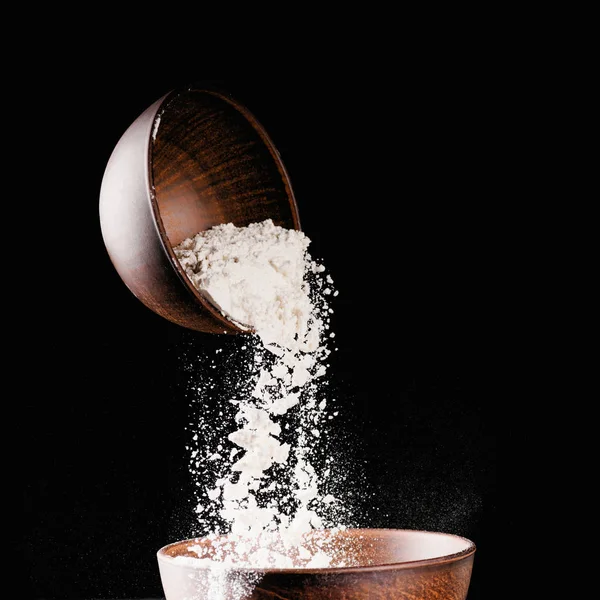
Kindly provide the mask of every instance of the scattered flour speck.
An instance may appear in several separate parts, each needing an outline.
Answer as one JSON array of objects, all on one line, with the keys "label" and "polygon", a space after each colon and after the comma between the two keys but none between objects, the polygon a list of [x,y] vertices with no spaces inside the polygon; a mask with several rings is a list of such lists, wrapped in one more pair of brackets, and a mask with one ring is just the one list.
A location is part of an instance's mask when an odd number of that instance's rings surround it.
[{"label": "scattered flour speck", "polygon": [[[344,566],[322,546],[306,543],[307,534],[316,530],[349,527],[343,501],[333,489],[334,482],[322,451],[333,416],[327,412],[326,373],[334,334],[329,332],[332,310],[329,303],[337,295],[332,278],[308,253],[310,241],[303,232],[279,227],[269,220],[240,227],[224,223],[185,240],[173,250],[191,282],[223,315],[245,331],[232,372],[231,397],[221,399],[226,409],[219,423],[200,413],[190,447],[190,471],[200,490],[195,511],[207,537],[213,536],[216,555],[180,559],[230,567],[272,568]],[[199,396],[210,394],[214,384],[208,381],[196,388]]]}]

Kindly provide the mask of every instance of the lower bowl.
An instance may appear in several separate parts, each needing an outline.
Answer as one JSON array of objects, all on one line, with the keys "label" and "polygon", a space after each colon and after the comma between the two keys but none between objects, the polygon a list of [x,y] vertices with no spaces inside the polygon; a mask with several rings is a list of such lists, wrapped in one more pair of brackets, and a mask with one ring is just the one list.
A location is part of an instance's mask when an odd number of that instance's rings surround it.
[{"label": "lower bowl", "polygon": [[297,568],[291,569],[226,567],[218,564],[211,568],[196,558],[198,547],[209,555],[212,542],[207,537],[179,541],[163,547],[157,553],[160,576],[166,600],[272,600],[279,597],[289,600],[466,600],[472,572],[475,545],[472,541],[456,535],[428,531],[393,529],[348,529],[340,531],[321,531],[313,534],[327,537],[327,546],[338,557],[342,556],[344,566],[325,568]]}]

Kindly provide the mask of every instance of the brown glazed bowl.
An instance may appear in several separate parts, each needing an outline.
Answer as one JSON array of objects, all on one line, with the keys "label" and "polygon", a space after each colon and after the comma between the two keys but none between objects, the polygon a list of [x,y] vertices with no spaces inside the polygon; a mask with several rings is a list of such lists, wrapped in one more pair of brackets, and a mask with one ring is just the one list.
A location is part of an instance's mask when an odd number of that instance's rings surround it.
[{"label": "brown glazed bowl", "polygon": [[222,570],[220,577],[206,567],[193,566],[193,560],[176,561],[175,557],[196,557],[188,548],[196,544],[205,547],[211,543],[205,539],[184,540],[162,547],[157,554],[161,580],[166,600],[200,600],[208,598],[229,600],[466,600],[476,547],[472,541],[455,535],[427,531],[383,529],[350,529],[332,534],[332,542],[347,558],[351,566],[342,568],[310,569]]},{"label": "brown glazed bowl", "polygon": [[277,150],[262,126],[246,108],[225,93],[191,87],[172,91],[153,104],[136,119],[119,140],[107,164],[101,185],[99,210],[102,235],[112,263],[126,285],[140,301],[160,316],[189,329],[211,333],[239,333],[240,329],[194,288],[174,255],[173,248],[186,238],[216,225],[230,222],[239,227],[270,218],[278,226],[300,230],[298,209],[287,173]]}]

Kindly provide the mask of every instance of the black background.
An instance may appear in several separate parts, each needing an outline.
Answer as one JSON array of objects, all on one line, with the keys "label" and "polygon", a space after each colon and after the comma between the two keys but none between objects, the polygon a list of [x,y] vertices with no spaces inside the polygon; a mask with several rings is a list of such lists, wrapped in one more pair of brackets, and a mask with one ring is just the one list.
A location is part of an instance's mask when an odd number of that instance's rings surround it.
[{"label": "black background", "polygon": [[18,468],[23,510],[17,545],[25,570],[25,598],[74,600],[161,597],[155,550],[186,533],[191,518],[185,444],[190,408],[184,392],[191,375],[182,366],[183,356],[198,356],[235,343],[231,338],[189,332],[154,315],[127,290],[109,261],[101,236],[98,214],[99,191],[104,168],[119,137],[143,110],[172,88],[191,83],[205,83],[225,89],[254,112],[279,149],[295,189],[303,230],[311,239],[311,254],[323,260],[339,291],[333,321],[338,350],[330,363],[331,387],[340,401],[339,429],[355,467],[360,526],[440,530],[467,536],[478,545],[469,599],[492,598],[497,522],[495,483],[496,424],[491,408],[496,382],[481,375],[488,356],[486,340],[494,320],[482,282],[489,268],[481,244],[492,219],[488,206],[498,183],[490,174],[495,113],[490,102],[492,93],[475,72],[442,72],[409,79],[401,73],[393,80],[324,79],[318,83],[296,76],[267,75],[228,80],[207,80],[193,71],[181,79],[155,73],[150,79],[127,71],[119,77],[108,72],[100,79],[55,81],[54,94],[45,94],[45,110],[28,155],[42,173],[44,198],[32,212],[43,218],[26,241],[31,334],[21,356],[32,376],[22,375],[22,431]]}]

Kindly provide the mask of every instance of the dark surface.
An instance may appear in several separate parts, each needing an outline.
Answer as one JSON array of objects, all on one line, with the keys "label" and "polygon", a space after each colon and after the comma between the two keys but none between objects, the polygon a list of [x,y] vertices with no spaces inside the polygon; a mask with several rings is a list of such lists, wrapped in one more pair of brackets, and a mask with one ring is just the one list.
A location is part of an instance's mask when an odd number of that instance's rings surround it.
[{"label": "dark surface", "polygon": [[[488,176],[495,114],[487,105],[488,93],[467,74],[462,78],[451,71],[413,81],[359,85],[353,80],[328,81],[316,89],[311,82],[281,77],[210,81],[231,92],[254,113],[277,145],[292,181],[304,230],[312,240],[311,253],[324,261],[339,291],[333,321],[338,349],[331,362],[332,389],[340,400],[339,431],[352,440],[347,454],[364,480],[355,498],[362,526],[431,529],[464,535],[478,544],[469,599],[493,598],[497,538],[495,381],[484,378],[494,314],[484,308],[488,302],[481,283],[489,269],[481,241],[491,223],[490,203],[496,181]],[[23,510],[17,546],[25,584],[24,598],[55,599],[138,598],[162,596],[154,552],[189,531],[190,512],[185,429],[190,410],[184,393],[191,376],[182,366],[182,355],[201,355],[231,343],[216,336],[186,331],[154,314],[130,294],[111,265],[101,239],[98,215],[99,188],[106,162],[121,134],[144,109],[172,88],[201,78],[193,72],[185,80],[158,76],[149,82],[129,72],[125,78],[107,76],[100,87],[90,80],[56,82],[61,95],[46,100],[44,117],[59,129],[45,131],[34,151],[47,195],[36,210],[43,247],[31,249],[28,289],[36,289],[35,319],[21,358],[30,369],[23,377],[27,393],[18,399],[22,431],[17,484]],[[76,100],[64,102],[69,91]]]}]

